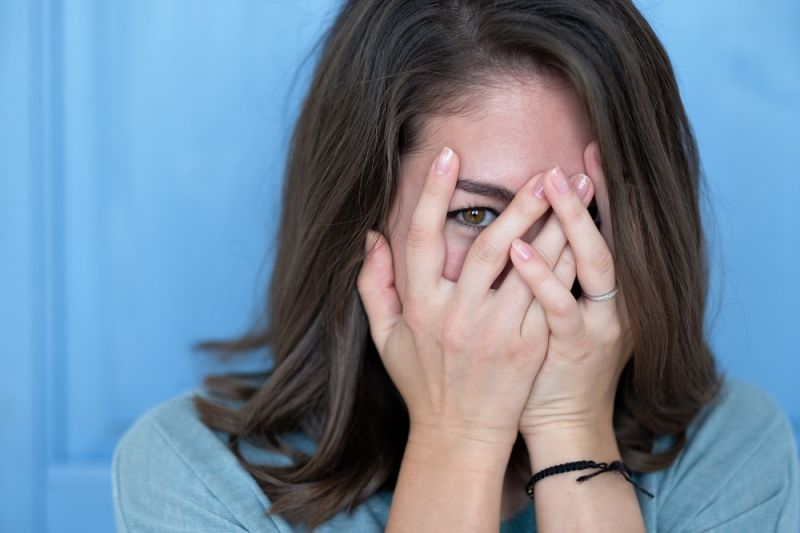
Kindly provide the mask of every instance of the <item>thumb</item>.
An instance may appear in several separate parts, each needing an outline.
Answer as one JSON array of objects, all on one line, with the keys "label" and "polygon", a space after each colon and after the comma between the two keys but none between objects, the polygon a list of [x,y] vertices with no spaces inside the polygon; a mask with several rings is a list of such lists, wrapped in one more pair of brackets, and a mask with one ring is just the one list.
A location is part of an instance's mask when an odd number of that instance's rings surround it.
[{"label": "thumb", "polygon": [[402,315],[402,307],[394,283],[393,259],[389,244],[383,235],[378,232],[369,230],[365,242],[365,256],[362,267],[357,278],[357,288],[366,311],[373,340],[382,357],[388,335]]}]

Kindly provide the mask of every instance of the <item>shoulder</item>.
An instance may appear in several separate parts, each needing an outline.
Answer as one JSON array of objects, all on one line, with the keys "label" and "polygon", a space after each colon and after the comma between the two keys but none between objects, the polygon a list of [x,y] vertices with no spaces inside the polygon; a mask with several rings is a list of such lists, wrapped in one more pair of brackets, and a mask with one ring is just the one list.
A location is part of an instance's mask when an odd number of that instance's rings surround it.
[{"label": "shoulder", "polygon": [[651,486],[661,496],[656,503],[661,524],[658,530],[723,530],[796,531],[798,518],[798,484],[800,478],[797,449],[791,425],[777,402],[760,387],[727,377],[717,398],[702,408],[688,428],[685,447],[670,467],[651,476],[657,481]]},{"label": "shoulder", "polygon": [[715,450],[722,455],[735,449],[740,453],[743,449],[758,450],[767,450],[789,454],[794,451],[794,439],[790,422],[779,405],[766,391],[755,385],[732,378],[726,378],[716,399],[702,408],[687,430],[688,449],[705,449],[707,453]]},{"label": "shoulder", "polygon": [[124,434],[115,448],[112,460],[112,492],[118,531],[290,531],[280,520],[266,515],[269,503],[255,481],[239,464],[235,456],[227,448],[220,434],[201,423],[191,398],[199,390],[192,390],[159,404],[142,415]]}]

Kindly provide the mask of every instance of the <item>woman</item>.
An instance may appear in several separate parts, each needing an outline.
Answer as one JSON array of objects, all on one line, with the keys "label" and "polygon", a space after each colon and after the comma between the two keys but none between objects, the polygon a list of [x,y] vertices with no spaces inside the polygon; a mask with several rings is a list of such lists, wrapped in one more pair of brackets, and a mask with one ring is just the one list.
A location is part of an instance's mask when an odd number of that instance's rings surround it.
[{"label": "woman", "polygon": [[701,176],[697,150],[667,56],[646,21],[627,0],[472,1],[356,0],[346,3],[331,30],[295,130],[286,176],[279,247],[268,299],[268,319],[238,340],[201,344],[226,356],[269,347],[274,366],[266,373],[207,377],[204,390],[174,399],[147,413],[123,438],[114,455],[114,485],[118,527],[134,531],[285,531],[307,527],[349,531],[589,530],[593,531],[794,530],[797,520],[798,466],[789,425],[773,401],[759,390],[719,376],[704,333],[707,270],[698,199]]}]

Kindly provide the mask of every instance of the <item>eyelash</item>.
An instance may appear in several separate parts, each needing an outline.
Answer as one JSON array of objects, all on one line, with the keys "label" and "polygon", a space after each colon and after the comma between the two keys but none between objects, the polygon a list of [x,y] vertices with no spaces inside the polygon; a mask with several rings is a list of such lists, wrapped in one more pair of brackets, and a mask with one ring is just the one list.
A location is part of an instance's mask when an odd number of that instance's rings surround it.
[{"label": "eyelash", "polygon": [[[457,215],[473,209],[483,210],[492,213],[495,217],[499,216],[499,213],[493,209],[488,207],[474,205],[447,212],[447,219],[453,219],[456,223],[470,231],[478,233],[488,226],[478,226],[458,220]],[[596,202],[593,198],[588,207],[588,210],[593,219],[595,225],[599,228],[601,224],[599,213]]]},{"label": "eyelash", "polygon": [[462,221],[458,219],[458,215],[471,210],[482,210],[491,213],[495,218],[500,215],[498,212],[491,208],[483,206],[472,205],[474,206],[469,206],[459,209],[451,211],[447,213],[447,218],[452,219],[459,225],[474,233],[479,233],[489,225],[480,226]]}]

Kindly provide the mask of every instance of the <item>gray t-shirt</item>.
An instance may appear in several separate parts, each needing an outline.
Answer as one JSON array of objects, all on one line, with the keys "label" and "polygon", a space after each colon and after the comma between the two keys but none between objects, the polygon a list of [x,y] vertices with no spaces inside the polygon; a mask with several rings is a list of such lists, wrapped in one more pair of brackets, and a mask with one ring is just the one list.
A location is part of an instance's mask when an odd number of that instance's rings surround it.
[{"label": "gray t-shirt", "polygon": [[[635,474],[634,480],[656,496],[652,499],[637,491],[647,531],[682,532],[718,531],[798,533],[798,510],[800,503],[798,452],[789,422],[775,401],[758,387],[727,378],[718,400],[704,407],[689,427],[686,446],[668,469],[648,474]],[[190,397],[202,389],[192,389],[149,410],[123,435],[114,452],[112,467],[113,498],[117,528],[121,532],[276,532],[303,531],[277,516],[264,515],[271,502],[226,446],[226,434],[208,429],[199,419]],[[349,515],[343,511],[317,530],[321,531],[373,532],[384,531],[392,496],[391,491],[378,492]],[[536,531],[533,504],[500,525],[503,532]],[[243,443],[240,450],[245,458],[254,463],[285,462],[289,459]],[[663,439],[656,442],[657,448],[669,443]],[[298,446],[309,446],[300,438]]]}]

